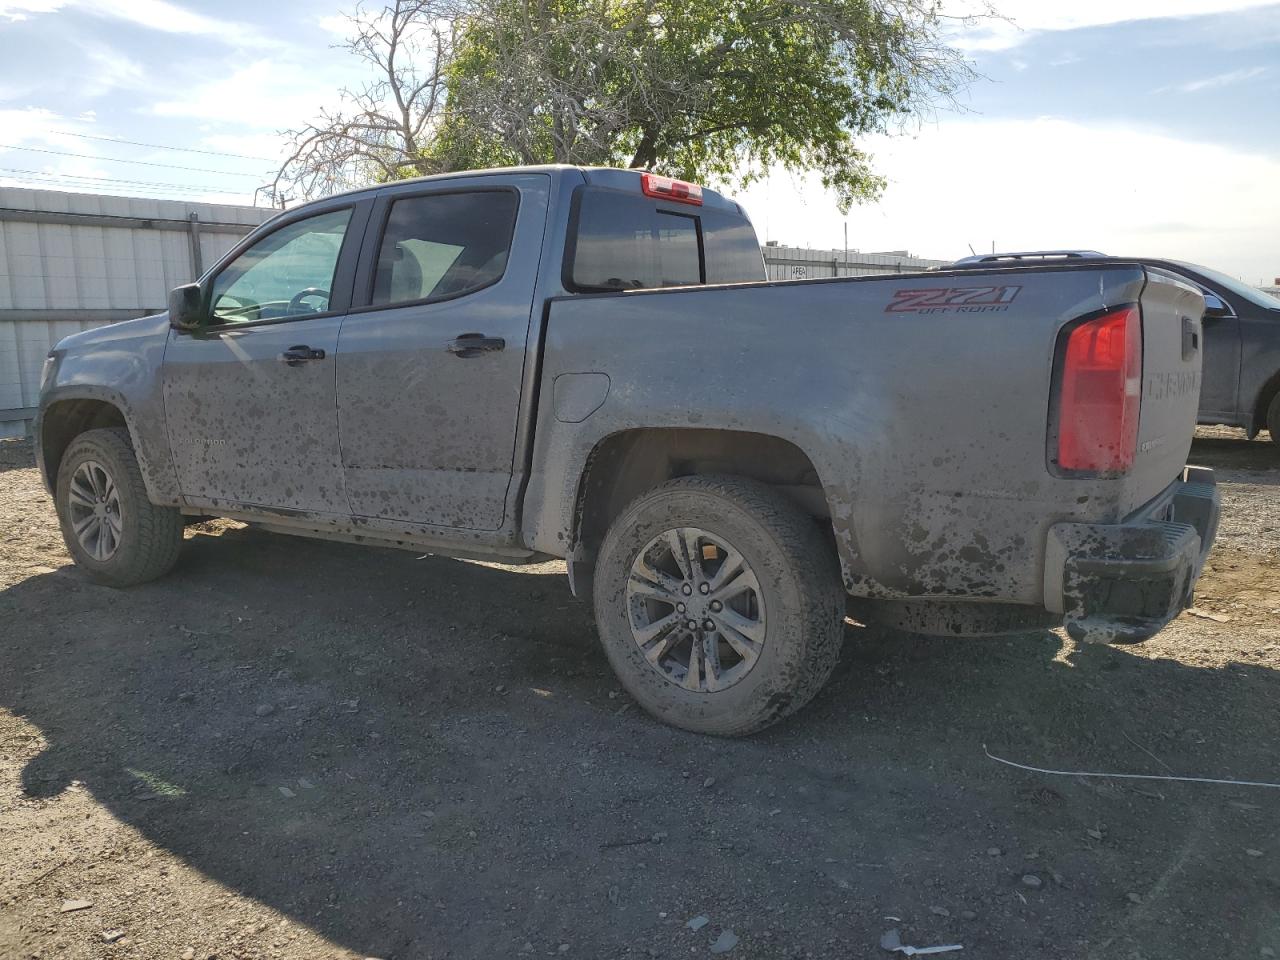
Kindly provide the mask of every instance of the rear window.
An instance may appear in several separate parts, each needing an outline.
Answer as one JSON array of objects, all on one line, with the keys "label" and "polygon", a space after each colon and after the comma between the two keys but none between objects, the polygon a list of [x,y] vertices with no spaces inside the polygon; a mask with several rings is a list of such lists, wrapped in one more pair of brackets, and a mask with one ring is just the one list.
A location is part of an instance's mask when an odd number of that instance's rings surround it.
[{"label": "rear window", "polygon": [[599,188],[584,188],[576,197],[575,241],[568,255],[567,285],[586,292],[763,280],[766,274],[754,231],[747,219],[718,210],[692,207],[682,211],[663,209],[644,195]]}]

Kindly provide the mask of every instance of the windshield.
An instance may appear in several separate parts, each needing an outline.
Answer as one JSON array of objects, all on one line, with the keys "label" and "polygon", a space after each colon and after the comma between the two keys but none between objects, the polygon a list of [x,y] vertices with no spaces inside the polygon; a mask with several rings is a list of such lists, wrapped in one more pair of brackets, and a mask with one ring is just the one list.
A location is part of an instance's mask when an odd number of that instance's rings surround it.
[{"label": "windshield", "polygon": [[1169,261],[1177,266],[1182,267],[1194,272],[1231,293],[1259,306],[1274,310],[1280,310],[1280,300],[1231,276],[1199,265],[1176,261]]}]

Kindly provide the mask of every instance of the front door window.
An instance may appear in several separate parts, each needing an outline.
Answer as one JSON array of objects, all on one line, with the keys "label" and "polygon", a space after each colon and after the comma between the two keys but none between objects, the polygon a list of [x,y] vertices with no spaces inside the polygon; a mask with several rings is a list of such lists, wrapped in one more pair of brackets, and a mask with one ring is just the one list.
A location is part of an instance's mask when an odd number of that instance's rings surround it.
[{"label": "front door window", "polygon": [[211,303],[214,323],[233,324],[276,319],[297,318],[329,312],[334,275],[343,240],[352,211],[347,208],[322,214],[282,227],[260,240],[225,267],[213,281]]}]

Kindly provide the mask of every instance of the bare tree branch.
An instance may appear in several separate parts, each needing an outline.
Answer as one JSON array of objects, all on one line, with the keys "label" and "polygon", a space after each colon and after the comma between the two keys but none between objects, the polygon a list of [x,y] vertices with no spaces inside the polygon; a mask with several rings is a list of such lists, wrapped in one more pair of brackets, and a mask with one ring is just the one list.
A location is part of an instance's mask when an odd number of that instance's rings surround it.
[{"label": "bare tree branch", "polygon": [[446,74],[462,7],[460,0],[393,0],[382,8],[358,7],[350,17],[353,35],[343,46],[372,68],[373,78],[361,88],[340,91],[341,107],[321,113],[315,121],[289,133],[292,148],[271,186],[277,199],[310,198],[377,181],[438,172],[426,148],[433,140],[445,98]]}]

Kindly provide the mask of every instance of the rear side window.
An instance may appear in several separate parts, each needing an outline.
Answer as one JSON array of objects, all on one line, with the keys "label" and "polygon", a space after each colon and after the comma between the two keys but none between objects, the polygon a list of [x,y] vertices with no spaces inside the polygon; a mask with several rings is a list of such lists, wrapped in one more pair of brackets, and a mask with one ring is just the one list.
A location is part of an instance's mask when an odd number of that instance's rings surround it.
[{"label": "rear side window", "polygon": [[755,230],[745,217],[707,208],[702,215],[703,221],[706,282],[713,284],[724,283],[757,282],[767,279],[763,258]]},{"label": "rear side window", "polygon": [[400,199],[393,202],[380,247],[370,304],[382,306],[447,299],[473,292],[497,282],[505,271],[512,240],[518,200],[515,191],[489,190],[427,195]]},{"label": "rear side window", "polygon": [[663,209],[642,194],[599,188],[584,188],[576,196],[576,230],[566,269],[567,285],[576,290],[599,291],[764,280],[765,274],[754,232],[746,218],[707,208],[690,208],[688,212]]},{"label": "rear side window", "polygon": [[579,193],[576,238],[570,273],[571,287],[588,290],[611,290],[676,286],[702,283],[703,271],[698,217],[658,210],[653,201],[639,194],[588,188]]}]

